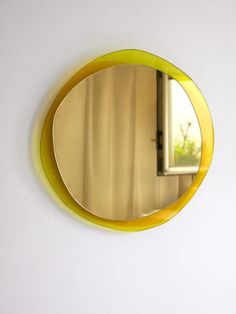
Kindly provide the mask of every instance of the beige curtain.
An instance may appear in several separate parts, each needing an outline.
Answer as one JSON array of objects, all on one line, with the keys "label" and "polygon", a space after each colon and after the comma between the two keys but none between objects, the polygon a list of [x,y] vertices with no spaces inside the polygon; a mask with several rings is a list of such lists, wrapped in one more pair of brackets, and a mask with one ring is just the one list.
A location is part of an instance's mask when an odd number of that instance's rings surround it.
[{"label": "beige curtain", "polygon": [[156,150],[154,141],[156,129],[156,75],[155,70],[143,66],[121,65],[108,68],[93,75],[77,85],[62,102],[55,116],[53,129],[54,135],[54,146],[57,162],[63,179],[72,196],[83,206],[97,215],[109,219],[130,219],[140,217],[162,208],[175,201],[192,182],[192,176],[184,176],[158,177],[156,166]]}]

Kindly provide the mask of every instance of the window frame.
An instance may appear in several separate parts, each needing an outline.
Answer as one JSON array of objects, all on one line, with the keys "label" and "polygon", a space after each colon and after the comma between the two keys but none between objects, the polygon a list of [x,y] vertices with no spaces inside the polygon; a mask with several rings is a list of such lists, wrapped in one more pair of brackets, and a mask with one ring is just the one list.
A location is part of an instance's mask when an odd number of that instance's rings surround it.
[{"label": "window frame", "polygon": [[[172,166],[173,162],[172,162],[174,157],[171,151],[171,147],[173,147],[173,141],[171,129],[172,121],[171,95],[169,85],[169,81],[174,79],[164,73],[157,71],[157,156],[157,176],[183,175],[195,175],[199,170],[199,166]],[[199,163],[200,166],[200,160]]]}]

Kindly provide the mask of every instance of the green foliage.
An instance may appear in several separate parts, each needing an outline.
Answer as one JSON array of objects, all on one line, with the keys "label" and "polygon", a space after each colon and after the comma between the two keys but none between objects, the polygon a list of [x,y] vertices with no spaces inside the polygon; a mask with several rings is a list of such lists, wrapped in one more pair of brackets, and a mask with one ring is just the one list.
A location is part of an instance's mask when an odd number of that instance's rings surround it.
[{"label": "green foliage", "polygon": [[199,164],[200,154],[200,148],[195,141],[188,138],[183,142],[176,142],[174,146],[174,155],[175,165],[178,166],[196,166]]}]

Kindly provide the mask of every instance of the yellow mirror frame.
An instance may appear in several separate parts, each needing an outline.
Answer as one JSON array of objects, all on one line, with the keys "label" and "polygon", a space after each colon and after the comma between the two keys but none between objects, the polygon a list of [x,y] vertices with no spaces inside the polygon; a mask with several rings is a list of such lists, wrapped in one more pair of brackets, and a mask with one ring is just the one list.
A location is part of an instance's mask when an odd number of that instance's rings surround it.
[{"label": "yellow mirror frame", "polygon": [[[214,143],[214,134],[211,116],[206,102],[201,92],[192,80],[184,73],[179,69],[164,59],[144,51],[132,49],[127,50],[121,50],[110,53],[97,58],[78,70],[74,71],[72,76],[59,91],[52,102],[45,118],[41,129],[36,135],[38,138],[38,149],[36,149],[40,156],[38,164],[48,180],[44,180],[56,199],[67,208],[86,220],[101,226],[123,231],[138,231],[148,229],[163,224],[173,217],[186,205],[196,192],[207,173],[212,159]],[[128,221],[108,220],[95,216],[77,203],[66,188],[63,182],[56,164],[53,147],[52,128],[54,115],[61,102],[64,98],[72,89],[76,85],[82,80],[98,71],[117,64],[140,64],[151,67],[167,74],[176,80],[181,84],[191,101],[199,121],[202,139],[202,147],[201,160],[199,170],[192,184],[186,192],[177,200],[165,208],[148,216]]]}]

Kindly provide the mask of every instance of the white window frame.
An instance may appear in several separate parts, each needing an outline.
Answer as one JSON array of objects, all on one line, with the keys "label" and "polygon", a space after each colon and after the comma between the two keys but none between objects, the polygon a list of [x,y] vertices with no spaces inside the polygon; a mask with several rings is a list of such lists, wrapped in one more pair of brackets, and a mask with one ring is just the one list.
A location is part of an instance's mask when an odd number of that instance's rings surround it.
[{"label": "white window frame", "polygon": [[[171,97],[170,93],[169,82],[172,78],[170,78],[166,73],[161,73],[161,79],[157,71],[157,93],[161,94],[157,96],[157,107],[159,110],[157,108],[157,127],[158,129],[157,134],[159,134],[157,138],[157,148],[158,146],[157,154],[162,155],[157,158],[158,160],[157,165],[158,169],[157,173],[159,176],[182,175],[195,174],[199,171],[199,166],[172,166],[171,158],[173,158],[173,152],[171,152],[170,147],[173,147],[173,140],[171,134],[172,117],[171,110]],[[163,122],[161,124],[160,122],[161,117]],[[159,138],[161,133],[162,138]],[[160,106],[162,107],[160,111]]]}]

